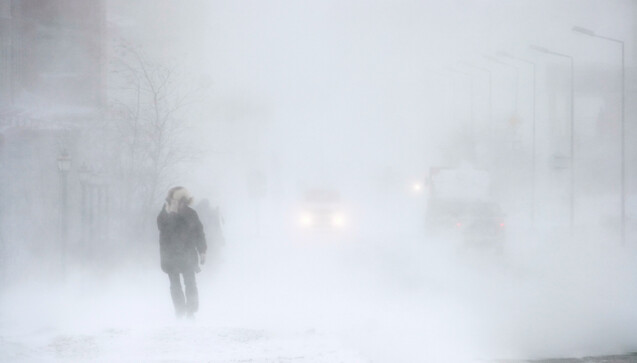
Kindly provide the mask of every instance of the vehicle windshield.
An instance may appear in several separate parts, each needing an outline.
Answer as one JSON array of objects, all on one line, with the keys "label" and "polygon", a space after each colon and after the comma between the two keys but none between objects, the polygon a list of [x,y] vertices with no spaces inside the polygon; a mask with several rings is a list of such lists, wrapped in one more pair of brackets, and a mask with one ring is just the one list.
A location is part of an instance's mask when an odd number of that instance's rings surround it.
[{"label": "vehicle windshield", "polygon": [[468,205],[466,209],[465,208],[465,213],[472,216],[481,217],[479,216],[486,217],[491,217],[500,216],[501,212],[499,205],[491,203],[481,203],[479,204],[474,204]]},{"label": "vehicle windshield", "polygon": [[336,203],[340,201],[340,198],[338,192],[331,190],[325,190],[318,189],[312,190],[306,192],[304,196],[305,202],[310,203]]},{"label": "vehicle windshield", "polygon": [[465,202],[440,202],[431,204],[430,210],[435,213],[445,215],[450,215],[466,217],[480,217],[484,218],[499,217],[502,213],[499,205],[494,203],[476,202],[469,203]]}]

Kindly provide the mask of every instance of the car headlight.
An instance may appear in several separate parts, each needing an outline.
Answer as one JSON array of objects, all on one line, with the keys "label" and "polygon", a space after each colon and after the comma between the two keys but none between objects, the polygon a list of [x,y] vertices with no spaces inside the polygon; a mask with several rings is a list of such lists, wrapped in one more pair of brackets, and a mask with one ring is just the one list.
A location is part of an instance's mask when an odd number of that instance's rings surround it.
[{"label": "car headlight", "polygon": [[299,220],[301,225],[305,227],[307,227],[312,225],[314,221],[313,216],[309,213],[305,213],[301,215]]},{"label": "car headlight", "polygon": [[344,225],[345,224],[345,220],[343,216],[339,214],[336,214],[331,217],[331,221],[332,225],[336,227],[340,227]]}]

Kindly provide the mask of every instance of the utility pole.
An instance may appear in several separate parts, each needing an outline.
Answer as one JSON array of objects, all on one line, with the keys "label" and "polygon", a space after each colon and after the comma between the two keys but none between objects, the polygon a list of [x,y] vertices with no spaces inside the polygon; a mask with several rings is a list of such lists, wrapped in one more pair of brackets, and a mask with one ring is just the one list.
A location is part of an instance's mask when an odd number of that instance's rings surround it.
[{"label": "utility pole", "polygon": [[626,198],[625,181],[626,177],[625,176],[626,165],[625,160],[625,64],[624,41],[596,34],[594,31],[576,26],[571,30],[592,37],[602,39],[620,44],[621,54],[621,108],[620,145],[621,153],[620,157],[621,161],[620,184],[621,214],[621,243],[626,244],[625,213],[625,202]]},{"label": "utility pole", "polygon": [[570,63],[570,204],[570,228],[571,238],[574,234],[574,195],[575,183],[574,172],[575,144],[575,140],[574,136],[575,132],[574,117],[574,60],[572,56],[561,53],[555,52],[539,46],[532,45],[530,49],[546,54],[569,59]]}]

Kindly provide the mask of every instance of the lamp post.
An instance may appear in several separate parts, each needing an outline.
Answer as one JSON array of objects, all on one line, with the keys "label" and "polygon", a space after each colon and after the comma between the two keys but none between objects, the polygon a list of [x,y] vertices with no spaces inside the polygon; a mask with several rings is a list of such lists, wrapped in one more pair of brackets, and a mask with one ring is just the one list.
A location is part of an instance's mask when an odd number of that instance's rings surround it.
[{"label": "lamp post", "polygon": [[476,145],[477,141],[476,140],[475,129],[474,106],[474,83],[473,76],[469,73],[460,71],[453,69],[447,69],[448,72],[468,77],[470,82],[470,121],[469,119],[470,125],[470,132],[472,140],[471,151],[474,162],[477,157],[476,154]]},{"label": "lamp post", "polygon": [[519,71],[518,67],[512,64],[507,63],[503,62],[492,56],[485,56],[486,59],[491,62],[501,65],[513,68],[515,71],[516,76],[515,81],[515,85],[514,110],[516,114],[518,111],[518,99],[519,77]]},{"label": "lamp post", "polygon": [[574,150],[574,60],[572,56],[552,51],[540,46],[531,45],[531,49],[542,53],[555,56],[569,59],[570,63],[570,227],[571,237],[573,237],[574,227],[574,155],[575,157]]},{"label": "lamp post", "polygon": [[620,154],[621,164],[620,198],[621,200],[621,243],[625,245],[625,202],[626,198],[625,189],[625,111],[625,64],[624,41],[617,39],[596,34],[594,31],[582,27],[576,26],[571,30],[592,37],[602,39],[616,43],[620,45],[621,53],[621,114],[620,131],[621,135],[620,142],[621,156]]},{"label": "lamp post", "polygon": [[81,221],[82,241],[84,245],[84,252],[88,254],[88,246],[91,242],[90,237],[88,230],[88,220],[90,211],[89,196],[90,191],[89,186],[89,181],[92,172],[84,162],[78,171],[81,188]]},{"label": "lamp post", "polygon": [[462,63],[466,66],[480,71],[486,72],[488,76],[488,109],[489,127],[490,133],[489,138],[489,142],[493,143],[493,139],[494,129],[492,113],[492,73],[489,69],[481,67],[465,62]]},{"label": "lamp post", "polygon": [[68,174],[71,168],[71,158],[66,150],[63,150],[57,159],[58,170],[60,175],[61,191],[61,208],[60,225],[61,260],[63,275],[65,270],[66,260],[68,232],[68,206],[67,202],[68,178]]},{"label": "lamp post", "polygon": [[532,96],[532,209],[531,214],[533,226],[535,223],[536,183],[536,66],[534,62],[518,57],[502,52],[497,53],[499,56],[526,63],[531,65],[532,69],[532,90],[533,88]]}]

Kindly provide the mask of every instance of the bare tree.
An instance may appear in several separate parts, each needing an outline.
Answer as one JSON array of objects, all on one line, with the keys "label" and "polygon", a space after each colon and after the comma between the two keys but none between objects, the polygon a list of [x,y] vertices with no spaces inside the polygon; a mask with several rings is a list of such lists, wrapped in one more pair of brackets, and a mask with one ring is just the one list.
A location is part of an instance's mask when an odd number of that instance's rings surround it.
[{"label": "bare tree", "polygon": [[153,62],[149,58],[141,49],[123,43],[118,46],[117,55],[112,65],[111,77],[115,87],[111,93],[109,109],[109,124],[114,136],[116,151],[116,171],[121,188],[122,211],[135,214],[147,222],[153,208],[161,198],[164,189],[175,180],[174,173],[181,164],[196,157],[198,153],[186,140],[188,125],[185,117],[188,107],[199,99],[201,91],[192,87],[183,87],[176,68]]}]

